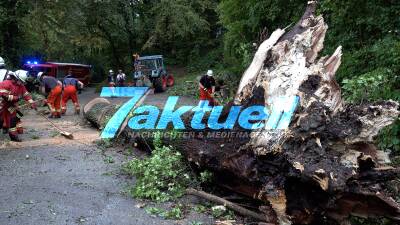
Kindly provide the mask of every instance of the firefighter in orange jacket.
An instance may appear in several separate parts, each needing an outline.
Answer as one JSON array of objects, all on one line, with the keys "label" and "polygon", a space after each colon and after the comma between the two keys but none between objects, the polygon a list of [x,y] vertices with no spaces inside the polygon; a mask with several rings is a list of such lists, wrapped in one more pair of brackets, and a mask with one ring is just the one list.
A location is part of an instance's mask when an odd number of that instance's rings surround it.
[{"label": "firefighter in orange jacket", "polygon": [[75,107],[75,113],[79,115],[80,113],[80,107],[78,99],[77,91],[83,88],[83,83],[72,76],[71,70],[68,75],[65,78],[63,82],[63,88],[64,90],[62,100],[62,114],[65,114],[67,110],[67,102],[71,99]]},{"label": "firefighter in orange jacket", "polygon": [[203,108],[204,106],[204,101],[206,100],[208,101],[210,106],[214,106],[216,102],[215,103],[214,96],[216,83],[214,78],[213,76],[213,72],[212,70],[208,70],[207,74],[201,77],[201,78],[199,82],[199,87],[200,95],[199,93],[201,103],[200,108]]},{"label": "firefighter in orange jacket", "polygon": [[40,72],[37,77],[41,84],[41,92],[45,94],[48,94],[47,100],[47,104],[52,114],[48,117],[50,118],[61,118],[61,108],[62,88],[62,84],[60,81],[53,77],[49,76],[45,76],[43,72]]},{"label": "firefighter in orange jacket", "polygon": [[8,131],[11,140],[17,142],[21,142],[21,139],[17,136],[23,132],[20,117],[22,117],[22,113],[18,110],[18,101],[23,98],[23,99],[31,104],[31,108],[37,110],[36,104],[32,99],[30,93],[26,89],[24,85],[26,81],[27,75],[27,71],[20,70],[15,73],[9,72],[9,79],[3,82],[0,82],[0,127],[2,127],[5,134]]}]

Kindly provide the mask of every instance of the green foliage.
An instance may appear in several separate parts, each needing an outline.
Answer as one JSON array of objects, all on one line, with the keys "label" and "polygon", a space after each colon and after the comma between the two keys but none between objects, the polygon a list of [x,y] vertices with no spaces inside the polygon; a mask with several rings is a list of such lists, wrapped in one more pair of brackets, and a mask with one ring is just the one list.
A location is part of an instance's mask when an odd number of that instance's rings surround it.
[{"label": "green foliage", "polygon": [[[172,87],[168,89],[169,95],[180,96],[189,96],[193,97],[198,100],[199,94],[198,83],[200,78],[206,71],[205,69],[201,72],[197,72],[189,73],[184,76],[176,78],[176,84]],[[232,100],[240,80],[240,76],[229,71],[223,68],[215,67],[217,68],[209,67],[204,68],[209,68],[214,70],[214,77],[216,81],[220,80],[224,81],[224,92],[226,92],[224,98],[218,97],[219,103],[224,104]]]},{"label": "green foliage", "polygon": [[113,146],[113,144],[112,139],[102,139],[97,142],[97,146],[101,148],[109,148]]},{"label": "green foliage", "polygon": [[203,223],[201,222],[196,221],[192,221],[191,223],[190,221],[190,225],[203,225]]},{"label": "green foliage", "polygon": [[221,218],[227,220],[232,220],[234,218],[234,214],[233,211],[229,210],[224,206],[220,205],[219,205],[211,208],[211,213],[214,218]]},{"label": "green foliage", "polygon": [[184,76],[176,77],[175,80],[175,85],[167,90],[169,95],[178,96],[190,96],[198,99],[199,94],[198,87],[198,83],[199,79],[197,78],[202,74],[197,72],[192,72],[194,73],[189,73]]},{"label": "green foliage", "polygon": [[217,12],[215,10],[218,0],[197,0],[193,1],[177,0],[131,1],[120,0],[110,1],[82,1],[78,0],[62,1],[50,1],[46,0],[26,1],[0,1],[0,11],[2,16],[0,20],[0,55],[5,57],[9,66],[18,68],[24,57],[34,56],[46,61],[60,61],[93,64],[93,77],[96,82],[104,81],[107,69],[124,69],[129,76],[132,72],[132,53],[138,53],[142,55],[149,54],[164,54],[168,61],[183,64],[195,61],[220,45],[221,38],[216,34],[220,29]]},{"label": "green foliage", "polygon": [[154,207],[149,207],[144,210],[149,214],[154,215],[159,215],[164,212],[164,210],[160,208]]},{"label": "green foliage", "polygon": [[[344,78],[342,82],[343,86],[344,96],[346,100],[352,103],[359,103],[367,101],[377,101],[390,99],[400,101],[400,75],[400,38],[396,38],[389,35],[383,39],[378,41],[371,46],[366,46],[362,49],[356,50],[345,56],[343,65],[339,71],[339,78]],[[378,142],[381,149],[389,149],[393,151],[394,155],[400,154],[400,123],[398,120],[395,124],[383,130],[378,137]]]},{"label": "green foliage", "polygon": [[183,162],[183,158],[181,154],[173,149],[168,147],[156,147],[153,151],[151,157],[144,159],[135,159],[125,164],[123,168],[125,172],[137,178],[135,186],[130,191],[133,197],[149,199],[159,202],[164,202],[183,195],[186,188],[191,183],[191,178],[185,165]]},{"label": "green foliage", "polygon": [[400,38],[397,38],[391,35],[387,35],[385,38],[378,40],[371,45],[367,45],[362,48],[354,50],[344,55],[343,64],[340,68],[338,76],[340,81],[344,78],[351,79],[369,73],[369,76],[378,75],[384,76],[388,84],[386,85],[393,89],[393,93],[384,92],[381,96],[393,98],[400,98],[399,88],[395,83],[399,81],[400,61]]},{"label": "green foliage", "polygon": [[[351,103],[359,103],[367,101],[392,100],[400,101],[400,41],[399,32],[400,17],[397,16],[400,6],[399,2],[394,0],[385,1],[387,0],[345,1],[323,0],[318,10],[323,14],[329,27],[325,43],[326,47],[325,52],[330,53],[339,45],[343,45],[344,53],[342,63],[337,75],[337,80],[343,84],[344,98]],[[394,125],[382,131],[378,138],[379,146],[383,149],[391,149],[395,156],[400,154],[400,146],[399,142],[400,128],[400,123],[397,121]]]},{"label": "green foliage", "polygon": [[[391,126],[387,127],[381,131],[381,132],[378,138],[379,146],[380,148],[384,150],[389,149],[393,151],[394,155],[399,156],[400,154],[400,119],[396,119],[398,120]],[[400,165],[400,161],[395,164]]]},{"label": "green foliage", "polygon": [[31,135],[31,139],[36,140],[40,139],[41,138],[37,135]]},{"label": "green foliage", "polygon": [[356,217],[352,217],[350,220],[351,225],[378,225],[376,224],[383,225],[394,225],[394,222],[391,221],[387,219],[365,219]]},{"label": "green foliage", "polygon": [[149,207],[145,209],[147,213],[165,218],[166,219],[178,220],[183,218],[183,215],[184,209],[182,204],[177,204],[170,210],[165,210],[160,208],[154,207]]},{"label": "green foliage", "polygon": [[[398,27],[400,20],[398,13],[400,9],[400,3],[396,0],[375,0],[355,1],[357,0],[345,1],[325,0],[321,2],[319,9],[329,26],[328,32],[326,36],[327,51],[332,51],[338,44],[342,45],[347,52],[351,52],[367,46],[371,46],[377,41],[384,38],[386,36],[399,32]],[[369,69],[367,68],[359,68],[362,69]]]},{"label": "green foliage", "polygon": [[194,211],[200,213],[204,213],[208,211],[208,208],[206,206],[202,205],[196,205],[193,209]]},{"label": "green foliage", "polygon": [[200,52],[193,52],[196,50],[193,50],[191,54],[193,54],[189,57],[188,67],[187,65],[189,73],[194,73],[207,70],[209,68],[220,68],[224,66],[225,65],[221,64],[223,60],[223,49],[220,45],[220,47],[215,48],[204,54]]},{"label": "green foliage", "polygon": [[182,219],[183,217],[183,205],[179,204],[177,205],[170,210],[163,214],[163,218],[164,217],[167,219],[173,219],[177,220],[178,219]]},{"label": "green foliage", "polygon": [[[123,165],[123,170],[129,175],[136,177],[136,185],[128,190],[128,191],[133,197],[154,200],[152,201],[163,202],[176,199],[184,194],[187,187],[192,186],[197,186],[203,182],[210,182],[212,178],[212,174],[210,172],[206,171],[201,172],[198,179],[185,163],[182,154],[171,147],[162,146],[161,133],[157,133],[153,141],[154,149],[150,157],[143,159],[134,159]],[[182,217],[182,206],[178,205],[175,208],[168,212],[163,212],[163,217],[170,218],[178,218]]]},{"label": "green foliage", "polygon": [[104,159],[105,164],[106,163],[107,163],[111,164],[115,162],[116,161],[112,158],[114,157],[108,156]]},{"label": "green foliage", "polygon": [[202,183],[206,183],[211,182],[212,178],[213,178],[213,174],[209,171],[204,171],[200,173],[199,180]]},{"label": "green foliage", "polygon": [[156,132],[154,136],[153,144],[156,149],[158,149],[162,148],[163,143],[161,138],[162,134],[162,132]]},{"label": "green foliage", "polygon": [[220,16],[221,22],[226,30],[224,37],[225,61],[235,68],[234,72],[243,71],[248,64],[249,60],[249,55],[253,54],[252,43],[258,43],[260,38],[259,33],[266,28],[270,35],[274,29],[286,27],[291,23],[296,22],[301,16],[306,5],[306,1],[296,0],[249,0],[245,1],[239,0],[221,0],[218,9]]},{"label": "green foliage", "polygon": [[400,99],[400,93],[395,93],[399,91],[395,89],[396,82],[400,81],[397,76],[394,75],[390,69],[384,68],[380,68],[363,74],[352,79],[345,79],[341,82],[343,83],[342,90],[343,88],[345,98],[348,102],[355,103],[367,101],[374,101],[388,99]]}]

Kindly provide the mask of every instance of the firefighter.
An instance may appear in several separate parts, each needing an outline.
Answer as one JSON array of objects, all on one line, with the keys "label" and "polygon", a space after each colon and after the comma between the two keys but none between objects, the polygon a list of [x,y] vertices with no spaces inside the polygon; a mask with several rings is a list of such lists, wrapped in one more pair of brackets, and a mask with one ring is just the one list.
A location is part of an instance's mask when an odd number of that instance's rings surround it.
[{"label": "firefighter", "polygon": [[6,66],[5,63],[4,59],[1,56],[0,59],[0,82],[1,82],[7,79],[7,75],[8,71],[5,67]]},{"label": "firefighter", "polygon": [[43,72],[40,72],[37,77],[41,84],[41,92],[44,94],[48,94],[47,100],[47,104],[52,114],[48,117],[50,118],[61,118],[61,109],[62,87],[62,83],[58,80],[55,78],[50,76],[46,76]]},{"label": "firefighter", "polygon": [[8,72],[8,80],[0,82],[0,125],[3,129],[3,133],[9,133],[10,139],[15,142],[22,142],[18,135],[23,133],[21,122],[22,113],[19,110],[18,106],[18,102],[21,98],[30,103],[32,109],[37,110],[37,107],[30,94],[26,89],[24,85],[26,81],[27,77],[27,71],[19,70],[14,73],[12,72]]},{"label": "firefighter", "polygon": [[114,75],[115,77],[113,70],[109,70],[108,79],[109,88],[110,87],[115,87],[115,80]]},{"label": "firefighter", "polygon": [[138,55],[137,53],[133,55],[134,65],[134,70],[135,72],[139,71],[140,63],[139,59],[140,59],[139,53]]},{"label": "firefighter", "polygon": [[[216,105],[215,104],[214,95],[215,91],[215,87],[216,83],[214,78],[213,76],[213,72],[212,70],[208,70],[207,74],[201,77],[199,84],[200,97],[200,101],[205,101],[205,100],[209,101],[209,105],[212,106]],[[199,106],[201,107],[205,106],[203,104]]]},{"label": "firefighter", "polygon": [[123,70],[118,70],[118,73],[116,79],[118,88],[119,87],[124,87],[125,85],[126,75],[121,71]]},{"label": "firefighter", "polygon": [[78,116],[80,113],[80,107],[77,94],[78,90],[82,89],[83,87],[83,83],[78,80],[79,79],[74,78],[71,71],[70,71],[68,75],[65,78],[63,82],[63,87],[62,106],[62,112],[63,116],[66,113],[67,109],[67,104],[70,99],[71,99],[75,107],[75,112]]},{"label": "firefighter", "polygon": [[114,97],[115,95],[115,76],[113,70],[109,70],[108,81],[109,86],[111,93],[111,97]]}]

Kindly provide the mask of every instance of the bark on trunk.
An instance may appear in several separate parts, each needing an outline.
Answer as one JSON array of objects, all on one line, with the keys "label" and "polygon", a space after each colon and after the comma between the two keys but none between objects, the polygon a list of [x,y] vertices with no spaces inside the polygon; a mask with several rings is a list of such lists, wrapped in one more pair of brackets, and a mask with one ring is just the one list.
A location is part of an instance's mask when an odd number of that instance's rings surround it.
[{"label": "bark on trunk", "polygon": [[[400,222],[400,212],[398,204],[394,201],[384,187],[386,182],[399,177],[400,169],[388,167],[388,161],[382,159],[383,152],[377,150],[374,144],[374,138],[381,129],[393,123],[399,115],[399,103],[391,101],[359,105],[345,104],[341,97],[341,90],[334,77],[341,63],[342,50],[340,46],[331,56],[317,57],[322,49],[327,27],[322,16],[315,16],[315,2],[309,2],[308,8],[299,22],[288,32],[278,29],[259,48],[252,63],[243,76],[233,103],[225,107],[222,119],[227,116],[230,107],[235,104],[246,105],[261,104],[273,110],[286,110],[281,96],[300,96],[300,102],[288,128],[279,130],[263,129],[245,138],[206,138],[209,130],[203,131],[204,138],[199,137],[182,140],[164,140],[167,144],[172,145],[181,151],[192,164],[201,169],[207,169],[214,172],[218,184],[234,191],[265,202],[266,206],[273,209],[275,215],[273,223],[282,224],[309,224],[329,218],[343,224],[350,215],[365,217],[386,217]],[[133,131],[128,129],[124,131],[127,138]],[[244,131],[239,128],[234,128],[236,132]]]}]

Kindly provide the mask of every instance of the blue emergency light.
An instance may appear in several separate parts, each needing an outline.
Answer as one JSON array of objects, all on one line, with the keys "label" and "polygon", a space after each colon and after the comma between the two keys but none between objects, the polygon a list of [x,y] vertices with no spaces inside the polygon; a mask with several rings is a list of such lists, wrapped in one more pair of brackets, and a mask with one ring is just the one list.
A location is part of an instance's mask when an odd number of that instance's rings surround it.
[{"label": "blue emergency light", "polygon": [[30,60],[25,63],[29,64],[33,64],[35,65],[39,64],[37,60],[33,61]]}]

